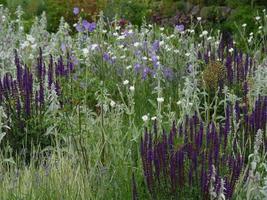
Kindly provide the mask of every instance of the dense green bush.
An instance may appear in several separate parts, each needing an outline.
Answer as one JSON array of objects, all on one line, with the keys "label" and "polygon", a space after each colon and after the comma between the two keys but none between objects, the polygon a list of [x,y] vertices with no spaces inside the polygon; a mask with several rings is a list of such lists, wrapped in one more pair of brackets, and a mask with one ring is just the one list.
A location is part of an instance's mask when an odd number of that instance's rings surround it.
[{"label": "dense green bush", "polygon": [[[155,1],[147,0],[143,1],[137,0],[133,1],[119,0],[114,0],[110,1],[102,0],[75,1],[75,2],[64,0],[0,0],[0,4],[7,6],[13,13],[20,4],[25,12],[23,16],[26,30],[29,30],[35,16],[39,16],[44,11],[46,12],[48,20],[48,30],[53,32],[57,29],[61,15],[71,24],[77,21],[72,12],[74,6],[78,6],[81,8],[85,8],[82,16],[87,18],[93,20],[96,13],[100,10],[104,10],[104,15],[112,19],[116,15],[121,18],[123,18],[139,26],[144,18],[151,18],[149,17],[157,12],[160,17],[165,18],[175,16],[177,11],[190,15],[190,9],[192,9],[193,5],[200,5],[203,9],[203,13],[206,8],[208,14],[206,18],[211,26],[226,30],[231,32],[236,33],[235,23],[240,24],[244,23],[245,20],[248,25],[248,30],[253,30],[255,24],[250,20],[258,12],[256,11],[266,6],[266,0],[187,0],[173,0]],[[233,9],[226,21],[218,23],[221,14],[218,6],[226,6]],[[96,8],[90,10],[90,6],[86,4],[89,4]]]},{"label": "dense green bush", "polygon": [[143,20],[149,13],[149,9],[150,9],[149,5],[149,1],[143,2],[138,0],[134,1],[114,0],[107,4],[106,5],[104,9],[105,16],[109,17],[110,18],[114,18],[116,13],[117,16],[118,14],[118,17],[126,19],[130,21],[134,24],[141,25],[141,24]]}]

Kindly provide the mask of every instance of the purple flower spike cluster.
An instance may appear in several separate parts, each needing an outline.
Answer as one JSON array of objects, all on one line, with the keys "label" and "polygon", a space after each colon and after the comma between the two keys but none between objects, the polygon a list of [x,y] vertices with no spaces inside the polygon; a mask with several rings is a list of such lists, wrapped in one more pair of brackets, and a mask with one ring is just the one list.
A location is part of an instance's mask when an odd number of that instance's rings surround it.
[{"label": "purple flower spike cluster", "polygon": [[186,117],[185,121],[177,128],[174,122],[169,134],[163,131],[162,135],[158,136],[156,131],[152,132],[145,131],[144,137],[141,140],[141,153],[144,175],[148,189],[152,196],[157,197],[159,188],[165,192],[165,199],[167,194],[176,199],[182,199],[186,198],[185,191],[192,187],[197,198],[209,199],[209,187],[211,182],[212,166],[215,166],[216,172],[215,191],[219,191],[221,178],[225,179],[225,194],[227,199],[231,199],[233,194],[235,185],[244,167],[244,161],[242,155],[236,154],[234,158],[231,152],[226,150],[231,148],[225,143],[225,139],[228,133],[226,132],[223,124],[218,124],[219,130],[214,122],[206,125],[199,118],[196,114],[192,117]]},{"label": "purple flower spike cluster", "polygon": [[[10,102],[16,102],[16,112],[20,120],[23,120],[23,112],[27,118],[28,117],[33,114],[39,112],[45,104],[45,92],[47,89],[51,89],[52,84],[54,84],[56,88],[58,95],[60,95],[60,86],[59,79],[62,77],[66,77],[70,75],[70,73],[74,71],[74,65],[69,57],[65,66],[61,56],[58,61],[54,63],[52,56],[50,56],[50,61],[47,70],[42,54],[42,50],[40,49],[39,57],[37,59],[37,63],[35,71],[31,71],[27,66],[23,66],[18,56],[17,50],[15,53],[15,62],[17,71],[16,72],[16,78],[13,78],[11,74],[7,73],[1,78],[0,85],[0,104],[7,109],[12,109]],[[48,81],[48,88],[45,87],[46,76]],[[35,85],[39,87],[35,87]]]},{"label": "purple flower spike cluster", "polygon": [[[254,62],[252,58],[247,54],[245,54],[240,50],[237,49],[234,44],[231,36],[227,36],[227,38],[223,35],[218,48],[217,50],[212,49],[210,44],[209,44],[204,52],[205,53],[198,53],[198,58],[205,61],[205,63],[209,63],[210,61],[214,61],[218,58],[223,65],[224,63],[227,79],[227,84],[230,85],[237,84],[241,84],[245,81],[246,81],[249,75],[253,73],[254,69]],[[204,40],[203,43],[204,45]]]}]

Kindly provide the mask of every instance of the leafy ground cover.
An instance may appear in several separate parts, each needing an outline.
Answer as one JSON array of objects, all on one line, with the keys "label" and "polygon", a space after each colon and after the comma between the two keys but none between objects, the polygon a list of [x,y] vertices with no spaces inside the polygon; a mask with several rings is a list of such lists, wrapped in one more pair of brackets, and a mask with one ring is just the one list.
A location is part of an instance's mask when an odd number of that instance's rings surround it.
[{"label": "leafy ground cover", "polygon": [[[29,32],[25,31],[22,20],[23,12],[19,6],[15,20],[3,5],[0,9],[0,67],[0,142],[1,147],[0,178],[1,199],[171,199],[267,199],[266,129],[267,125],[267,71],[266,48],[267,16],[265,9],[251,18],[258,28],[249,34],[246,24],[237,24],[239,38],[225,32],[206,30],[201,17],[197,17],[194,23],[186,28],[183,23],[170,28],[161,27],[143,22],[140,27],[133,25],[128,21],[120,19],[109,20],[101,12],[97,21],[87,21],[83,16],[83,11],[78,7],[73,8],[73,17],[78,20],[70,26],[62,17],[57,32],[53,33],[47,31],[47,20],[45,14],[35,20]],[[239,40],[244,44],[241,50]]]}]

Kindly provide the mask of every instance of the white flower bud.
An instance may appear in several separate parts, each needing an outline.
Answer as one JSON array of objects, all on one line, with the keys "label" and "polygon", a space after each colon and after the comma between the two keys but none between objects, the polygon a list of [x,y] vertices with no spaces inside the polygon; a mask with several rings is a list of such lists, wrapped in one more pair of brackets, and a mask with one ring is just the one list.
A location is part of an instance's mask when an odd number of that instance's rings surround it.
[{"label": "white flower bud", "polygon": [[148,117],[149,116],[145,115],[143,117],[142,115],[142,119],[144,122],[148,121]]},{"label": "white flower bud", "polygon": [[111,107],[115,107],[116,103],[112,100],[111,99],[110,105]]},{"label": "white flower bud", "polygon": [[182,101],[178,100],[180,101],[176,101],[178,102],[175,104],[180,105],[181,105]]},{"label": "white flower bud", "polygon": [[130,88],[130,92],[131,90],[132,92],[136,89],[135,88],[134,86],[130,86],[129,90]]},{"label": "white flower bud", "polygon": [[155,116],[154,116],[150,118],[152,119],[150,120],[154,121],[158,118]]},{"label": "white flower bud", "polygon": [[123,83],[123,85],[128,85],[129,83],[129,81],[128,80],[124,80]]},{"label": "white flower bud", "polygon": [[157,102],[162,103],[164,102],[164,98],[162,97],[158,97],[157,100]]},{"label": "white flower bud", "polygon": [[232,48],[230,48],[229,51],[231,53],[235,50]]}]

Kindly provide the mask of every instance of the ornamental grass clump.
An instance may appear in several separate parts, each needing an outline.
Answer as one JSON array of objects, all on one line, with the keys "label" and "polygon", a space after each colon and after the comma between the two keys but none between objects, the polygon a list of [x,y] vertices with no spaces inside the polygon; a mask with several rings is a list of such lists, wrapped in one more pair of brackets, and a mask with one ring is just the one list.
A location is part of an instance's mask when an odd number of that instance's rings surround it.
[{"label": "ornamental grass clump", "polygon": [[210,91],[216,91],[219,86],[219,85],[223,85],[224,81],[225,83],[226,72],[224,67],[220,62],[216,61],[211,61],[206,67],[203,72],[203,79],[205,87]]}]

